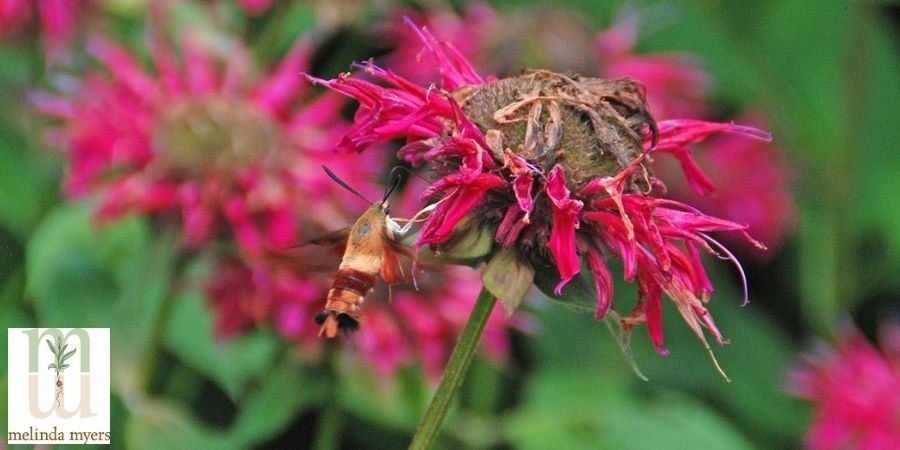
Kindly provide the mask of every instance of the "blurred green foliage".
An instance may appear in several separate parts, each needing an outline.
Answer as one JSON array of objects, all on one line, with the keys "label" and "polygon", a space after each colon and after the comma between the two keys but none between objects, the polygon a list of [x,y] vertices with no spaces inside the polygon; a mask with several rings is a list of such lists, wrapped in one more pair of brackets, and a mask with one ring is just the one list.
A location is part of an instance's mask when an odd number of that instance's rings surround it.
[{"label": "blurred green foliage", "polygon": [[[784,392],[784,374],[813,337],[829,338],[844,317],[856,318],[866,333],[873,334],[878,323],[870,318],[896,312],[900,289],[900,159],[895,154],[900,137],[900,55],[897,7],[876,2],[767,1],[747,2],[628,2],[650,21],[638,45],[641,51],[681,51],[696,54],[715,81],[714,106],[723,117],[740,109],[757,109],[770,117],[776,143],[789,154],[801,223],[774,262],[749,266],[753,304],[741,309],[737,279],[724,264],[711,272],[717,289],[710,309],[732,345],[714,350],[733,382],[727,384],[714,370],[701,345],[669,306],[665,317],[668,358],[655,354],[640,328],[633,340],[634,359],[650,382],[639,381],[601,322],[557,304],[528,300],[541,324],[541,333],[516,336],[512,361],[501,367],[477,360],[444,432],[443,448],[692,449],[795,448],[808,422],[807,409]],[[45,82],[37,44],[0,44],[0,324],[4,327],[43,326],[113,327],[113,448],[311,448],[325,417],[335,418],[336,441],[346,448],[399,448],[407,445],[432,389],[416,367],[403,370],[394,380],[383,380],[346,354],[335,354],[332,362],[315,365],[298,356],[300,350],[264,328],[226,342],[214,338],[211,314],[197,289],[180,292],[172,310],[163,307],[179,257],[172,237],[153,235],[150,225],[135,218],[100,227],[91,221],[89,201],[63,204],[58,194],[60,160],[41,141],[41,122],[26,108],[28,91]],[[263,17],[239,19],[233,26],[245,29],[261,61],[283,53],[300,32],[315,26],[315,13],[306,2],[285,2]],[[359,32],[349,27],[313,65],[316,72],[330,76],[373,51]],[[142,41],[141,2],[109,2],[110,28],[126,42]],[[595,28],[608,27],[622,3],[568,0],[552,4],[575,9]],[[200,14],[188,7],[177,20],[204,27]],[[497,0],[500,12],[537,2]],[[617,297],[632,298],[635,294],[617,282]],[[6,381],[0,379],[0,402],[6,403]],[[6,345],[0,345],[0,364],[6,367]]]}]

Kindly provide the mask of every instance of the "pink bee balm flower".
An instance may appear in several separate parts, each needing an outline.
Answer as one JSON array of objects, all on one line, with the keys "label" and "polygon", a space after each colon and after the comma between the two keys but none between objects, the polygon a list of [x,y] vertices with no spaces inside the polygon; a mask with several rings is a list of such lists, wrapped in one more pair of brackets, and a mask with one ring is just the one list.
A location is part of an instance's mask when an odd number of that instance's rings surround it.
[{"label": "pink bee balm flower", "polygon": [[848,333],[838,340],[835,347],[807,357],[805,364],[791,374],[790,385],[792,391],[798,396],[812,402],[815,408],[815,418],[806,438],[806,447],[812,450],[836,450],[841,449],[864,450],[895,449],[900,447],[900,324],[894,324],[883,328],[881,353],[857,332]]},{"label": "pink bee balm flower", "polygon": [[704,327],[720,345],[725,342],[705,305],[713,289],[699,257],[704,252],[734,259],[709,233],[728,230],[746,235],[746,226],[703,214],[688,205],[656,196],[664,185],[651,174],[651,156],[658,152],[682,154],[688,145],[716,133],[731,133],[768,141],[770,135],[754,128],[698,121],[657,125],[647,107],[643,85],[631,79],[606,80],[538,71],[499,80],[484,80],[451,44],[437,41],[425,28],[418,33],[435,59],[443,81],[439,87],[423,87],[369,62],[360,66],[369,76],[384,82],[385,86],[347,75],[331,80],[311,79],[360,102],[353,126],[337,144],[338,150],[357,151],[398,138],[407,140],[399,155],[405,160],[430,169],[436,180],[422,194],[434,207],[416,242],[452,256],[458,244],[486,232],[496,244],[480,256],[488,258],[486,274],[499,274],[492,291],[509,309],[519,303],[533,280],[548,293],[558,295],[584,269],[597,287],[597,317],[603,317],[612,305],[613,286],[606,256],[621,258],[626,281],[637,281],[640,297],[636,308],[624,321],[626,328],[646,322],[653,346],[663,354],[662,295],[666,294],[707,349]]},{"label": "pink bee balm flower", "polygon": [[289,52],[274,71],[252,77],[250,54],[244,46],[233,41],[226,54],[214,54],[188,34],[182,42],[180,54],[161,38],[154,39],[150,46],[153,68],[146,68],[126,49],[99,37],[91,40],[89,50],[105,67],[87,74],[72,95],[36,94],[33,100],[43,112],[61,119],[61,125],[50,133],[50,139],[65,150],[69,165],[64,191],[73,197],[95,192],[101,201],[95,215],[101,220],[111,220],[127,213],[149,214],[163,219],[178,218],[185,244],[196,247],[227,231],[250,256],[294,244],[298,233],[297,211],[319,208],[314,199],[304,199],[302,187],[311,170],[318,170],[318,161],[306,161],[296,149],[315,155],[330,151],[326,144],[345,126],[339,117],[340,100],[330,94],[298,108],[296,101],[304,97],[307,87],[296,75],[305,68],[311,51],[307,43],[300,43]]}]

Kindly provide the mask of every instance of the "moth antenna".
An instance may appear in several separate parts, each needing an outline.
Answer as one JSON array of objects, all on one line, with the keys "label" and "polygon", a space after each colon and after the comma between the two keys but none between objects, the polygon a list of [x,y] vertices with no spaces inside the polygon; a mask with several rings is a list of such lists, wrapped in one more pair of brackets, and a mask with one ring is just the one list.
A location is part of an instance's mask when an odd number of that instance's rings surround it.
[{"label": "moth antenna", "polygon": [[323,165],[322,167],[328,176],[334,181],[347,190],[365,201],[370,204],[374,203],[363,195],[351,187],[345,182],[342,180],[327,167]]}]

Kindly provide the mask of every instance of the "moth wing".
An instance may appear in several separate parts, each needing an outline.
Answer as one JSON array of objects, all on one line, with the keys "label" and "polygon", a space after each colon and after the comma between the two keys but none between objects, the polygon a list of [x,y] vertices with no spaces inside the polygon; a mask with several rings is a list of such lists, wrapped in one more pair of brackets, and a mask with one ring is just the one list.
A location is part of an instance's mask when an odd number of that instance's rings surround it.
[{"label": "moth wing", "polygon": [[292,265],[302,271],[308,273],[333,274],[340,264],[347,244],[350,228],[347,227],[304,242],[295,246],[269,252],[268,257],[272,262]]}]

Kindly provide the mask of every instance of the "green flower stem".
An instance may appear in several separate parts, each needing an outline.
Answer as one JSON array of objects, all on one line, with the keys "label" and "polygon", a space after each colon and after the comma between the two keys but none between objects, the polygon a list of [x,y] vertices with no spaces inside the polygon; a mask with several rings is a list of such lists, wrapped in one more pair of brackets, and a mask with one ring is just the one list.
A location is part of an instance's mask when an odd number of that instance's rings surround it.
[{"label": "green flower stem", "polygon": [[324,366],[323,374],[326,379],[326,396],[316,433],[313,449],[318,450],[332,450],[340,448],[341,417],[342,413],[339,399],[340,391],[340,382],[337,367],[338,350],[330,339],[326,344],[323,366]]},{"label": "green flower stem", "polygon": [[431,448],[436,438],[449,407],[462,382],[470,364],[476,352],[483,331],[496,301],[487,289],[483,288],[455,347],[446,367],[438,388],[421,421],[409,449],[414,450],[423,450]]},{"label": "green flower stem", "polygon": [[341,410],[339,405],[332,402],[327,402],[324,407],[316,433],[314,448],[316,450],[331,450],[339,448],[339,436],[341,429]]},{"label": "green flower stem", "polygon": [[[140,386],[145,394],[149,394],[159,355],[162,350],[164,335],[177,298],[183,287],[180,283],[181,277],[188,262],[188,254],[183,251],[177,251],[173,257],[174,261],[169,287],[163,298],[150,332],[141,367],[140,377],[142,377]],[[172,239],[172,236],[166,236],[162,239]]]}]

